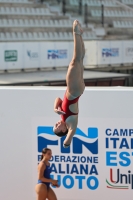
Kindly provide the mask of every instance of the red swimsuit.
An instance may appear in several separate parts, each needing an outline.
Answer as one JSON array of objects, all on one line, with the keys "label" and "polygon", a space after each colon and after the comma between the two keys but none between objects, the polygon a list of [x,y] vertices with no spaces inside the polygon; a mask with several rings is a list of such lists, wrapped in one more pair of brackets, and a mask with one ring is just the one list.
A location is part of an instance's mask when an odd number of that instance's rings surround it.
[{"label": "red swimsuit", "polygon": [[68,117],[72,115],[76,115],[79,113],[74,113],[69,110],[69,107],[70,105],[75,103],[78,102],[79,97],[76,98],[72,100],[68,100],[66,96],[66,94],[65,92],[64,98],[61,105],[61,110],[65,112],[67,114],[61,115],[62,120],[65,122]]}]

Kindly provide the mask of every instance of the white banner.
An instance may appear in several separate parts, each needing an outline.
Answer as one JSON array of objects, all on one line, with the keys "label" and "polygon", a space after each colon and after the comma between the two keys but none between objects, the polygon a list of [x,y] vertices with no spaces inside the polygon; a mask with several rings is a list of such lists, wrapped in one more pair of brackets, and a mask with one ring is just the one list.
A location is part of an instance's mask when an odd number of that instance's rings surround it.
[{"label": "white banner", "polygon": [[120,64],[124,63],[123,54],[123,48],[122,41],[98,41],[98,45],[96,49],[97,49],[98,55],[98,65],[109,65]]},{"label": "white banner", "polygon": [[[52,170],[52,178],[59,180],[60,188],[55,190],[56,193],[59,199],[64,200],[83,200],[81,199],[88,200],[88,196],[96,200],[101,193],[104,193],[103,200],[109,199],[110,200],[115,199],[115,197],[125,200],[127,190],[130,197],[133,189],[133,174],[132,170],[133,164],[133,133],[132,120],[120,119],[111,118],[105,119],[80,118],[78,126],[77,131],[74,137],[70,148],[66,149],[63,148],[63,144],[64,138],[59,138],[53,134],[52,129],[52,124],[54,124],[57,118],[48,118],[38,118],[34,119],[32,123],[33,131],[34,143],[33,147],[34,155],[34,161],[33,166],[37,165],[40,159],[41,152],[44,147],[52,148],[51,168]],[[37,159],[35,164],[35,158]],[[121,191],[123,195],[119,192]]]},{"label": "white banner", "polygon": [[[1,134],[0,145],[0,156],[1,160],[0,165],[0,179],[2,183],[0,189],[0,199],[9,200],[23,199],[36,200],[35,186],[37,182],[37,167],[40,157],[42,149],[47,146],[52,149],[51,167],[52,171],[52,178],[59,180],[60,188],[53,188],[57,196],[57,199],[64,200],[87,200],[89,199],[97,200],[103,193],[102,200],[114,200],[118,199],[125,200],[127,197],[132,200],[133,182],[133,106],[132,102],[133,96],[133,89],[117,88],[103,88],[101,89],[87,88],[79,100],[79,114],[78,127],[72,141],[70,148],[63,148],[63,142],[64,138],[60,138],[55,135],[52,130],[53,126],[61,117],[53,112],[53,107],[54,99],[58,96],[62,99],[66,88],[52,87],[35,88],[29,87],[27,88],[23,87],[0,87],[1,102],[0,107],[0,130]],[[7,193],[7,183],[11,183]],[[7,158],[10,166],[7,163]],[[8,180],[6,177],[8,173]]]},{"label": "white banner", "polygon": [[89,42],[84,42],[85,44],[85,53],[84,64],[85,66],[90,65],[88,66],[93,65],[94,65],[94,66],[98,64],[98,58],[97,54],[98,56],[97,51],[97,43],[99,42],[93,41],[87,41]]}]

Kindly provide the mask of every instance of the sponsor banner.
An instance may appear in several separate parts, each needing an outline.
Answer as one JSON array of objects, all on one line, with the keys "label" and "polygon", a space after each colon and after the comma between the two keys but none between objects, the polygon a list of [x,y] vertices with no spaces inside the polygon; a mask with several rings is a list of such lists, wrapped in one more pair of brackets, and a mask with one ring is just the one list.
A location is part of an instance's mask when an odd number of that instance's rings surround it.
[{"label": "sponsor banner", "polygon": [[[125,55],[129,57],[133,57],[133,47],[127,47],[125,50]],[[132,46],[132,45],[131,44],[131,46]]]},{"label": "sponsor banner", "polygon": [[[53,125],[56,121],[56,118],[49,118],[38,118],[34,119],[32,125],[33,129],[33,136],[34,146],[33,144],[34,157],[33,162],[35,167],[39,163],[41,156],[42,149],[45,147],[48,147],[52,149],[51,168],[52,172],[51,174],[51,178],[60,180],[59,181],[60,188],[58,190],[54,188],[57,195],[59,199],[69,199],[73,198],[74,200],[81,199],[86,199],[86,195],[93,193],[99,188],[99,169],[98,165],[99,161],[99,135],[97,127],[89,126],[87,119],[81,119],[82,125],[78,127],[75,135],[71,145],[68,149],[63,147],[63,142],[65,137],[60,138],[56,136],[53,132]],[[35,178],[36,171],[34,171],[33,176],[33,181]],[[72,195],[76,190],[75,196]],[[86,193],[82,192],[86,189]],[[83,127],[83,121],[85,122]]]},{"label": "sponsor banner", "polygon": [[27,55],[30,59],[31,60],[38,60],[39,58],[39,53],[37,51],[33,51],[28,49],[27,51]]},{"label": "sponsor banner", "polygon": [[14,62],[12,61],[16,62],[18,59],[18,52],[15,50],[5,50],[5,54],[4,52],[5,58],[5,62]]},{"label": "sponsor banner", "polygon": [[52,67],[57,67],[68,66],[70,58],[69,57],[69,43],[67,42],[50,42],[46,43],[41,43],[41,66]]},{"label": "sponsor banner", "polygon": [[[132,193],[133,187],[133,170],[132,172],[133,164],[133,131],[132,120],[118,119],[101,119],[83,118],[79,117],[79,122],[78,127],[74,136],[70,148],[63,148],[63,142],[65,138],[59,138],[53,133],[52,126],[56,121],[56,119],[48,118],[44,118],[42,119],[36,118],[33,123],[33,127],[34,144],[36,144],[36,152],[34,156],[34,163],[38,164],[41,156],[41,152],[44,147],[48,147],[52,149],[52,157],[50,162],[51,164],[52,173],[51,177],[59,180],[60,189],[54,189],[59,199],[65,199],[72,200],[83,199],[87,200],[87,196],[93,196],[94,200],[98,198],[101,193],[105,193],[103,199],[105,200],[108,198],[109,200],[114,199],[116,195],[123,200],[125,200],[127,189],[129,194]],[[123,195],[119,192],[122,191]]]},{"label": "sponsor banner", "polygon": [[97,47],[98,55],[98,63],[99,65],[104,64],[110,65],[115,64],[119,64],[123,63],[122,52],[122,45],[121,41],[99,41],[98,44],[98,49]]},{"label": "sponsor banner", "polygon": [[123,55],[124,63],[133,63],[133,41],[123,41]]},{"label": "sponsor banner", "polygon": [[[74,43],[72,42],[18,42],[12,43],[0,43],[1,64],[0,69],[4,70],[13,69],[43,68],[64,67],[68,66],[71,60],[73,55],[73,51]],[[84,66],[94,66],[106,65],[104,66],[110,65],[132,63],[133,61],[133,41],[84,41],[85,49]]]},{"label": "sponsor banner", "polygon": [[102,57],[107,57],[105,58],[110,57],[112,58],[113,57],[118,57],[119,55],[119,48],[102,48]]},{"label": "sponsor banner", "polygon": [[53,59],[55,60],[55,64],[57,67],[68,66],[69,64],[69,43],[67,42],[61,42],[59,43],[55,42],[55,49],[48,49],[47,52],[47,58],[49,59]]},{"label": "sponsor banner", "polygon": [[110,191],[114,192],[115,191],[119,191],[124,192],[128,191],[128,193],[132,192],[133,190],[133,139],[133,127],[130,119],[128,120],[122,120],[124,119],[115,120],[115,119],[110,121],[110,126],[106,127],[105,132],[104,130],[105,143],[104,147],[105,145],[106,165],[106,188]]},{"label": "sponsor banner", "polygon": [[1,44],[0,47],[0,51],[2,56],[1,57],[3,67],[2,68],[6,69],[4,70],[13,69],[20,69],[24,68],[23,62],[24,60],[22,54],[23,56],[23,47],[22,43],[7,43],[5,44]]},{"label": "sponsor banner", "polygon": [[40,66],[40,43],[36,42],[34,43],[30,42],[26,43],[25,41],[24,46],[24,64],[25,68],[39,68]]},{"label": "sponsor banner", "polygon": [[67,57],[67,49],[49,49],[51,50],[47,50],[47,59],[55,59],[57,60],[60,59],[58,60],[62,59],[66,59]]}]

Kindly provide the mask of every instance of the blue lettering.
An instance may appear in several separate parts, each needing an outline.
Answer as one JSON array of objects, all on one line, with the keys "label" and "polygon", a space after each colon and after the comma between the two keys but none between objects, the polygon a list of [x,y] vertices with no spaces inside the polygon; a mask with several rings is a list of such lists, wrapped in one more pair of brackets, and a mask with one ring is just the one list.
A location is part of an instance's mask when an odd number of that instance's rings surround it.
[{"label": "blue lettering", "polygon": [[120,143],[120,148],[121,150],[124,146],[126,149],[130,149],[129,148],[126,138],[122,138],[121,145]]},{"label": "blue lettering", "polygon": [[[88,165],[83,166],[84,165],[80,165],[80,174],[84,174],[82,173],[88,174]],[[86,166],[86,168],[84,167]]]},{"label": "blue lettering", "polygon": [[69,173],[69,164],[66,165],[67,173],[68,175]]},{"label": "blue lettering", "polygon": [[105,131],[107,136],[111,136],[111,133],[108,132],[112,130],[110,129],[106,129],[106,131]]},{"label": "blue lettering", "polygon": [[38,136],[38,145],[39,143],[38,148],[38,152],[40,152],[41,153],[43,148],[45,147],[43,146],[47,147],[49,145],[58,145],[58,140],[54,141],[49,140],[40,136]]},{"label": "blue lettering", "polygon": [[82,180],[85,179],[85,176],[75,176],[75,179],[78,179],[78,184],[79,182],[78,187],[80,189],[82,189]]},{"label": "blue lettering", "polygon": [[115,136],[132,136],[133,134],[133,129],[118,129],[120,130],[116,129],[114,129],[111,133],[111,128],[110,130],[109,128],[105,130],[105,132],[107,136],[112,136],[110,135]]},{"label": "blue lettering", "polygon": [[38,161],[41,161],[41,155],[38,155]]},{"label": "blue lettering", "polygon": [[57,171],[56,167],[54,163],[52,163],[51,166],[51,172],[57,173]]},{"label": "blue lettering", "polygon": [[66,162],[71,162],[71,159],[69,155],[66,160]]},{"label": "blue lettering", "polygon": [[59,162],[59,156],[56,155],[55,158],[55,162]]},{"label": "blue lettering", "polygon": [[[72,176],[68,175],[66,175],[63,179],[63,184],[65,188],[70,189],[74,186],[74,180]],[[71,180],[70,181],[70,184],[68,186],[66,182],[67,182],[67,179]]]},{"label": "blue lettering", "polygon": [[[73,152],[75,154],[80,154],[82,155],[84,147],[93,154],[98,154],[98,129],[94,127],[92,128],[88,128],[88,136],[86,136],[86,133],[85,133],[81,130],[78,128],[76,129],[76,133],[80,133],[83,137],[95,139],[97,139],[93,142],[83,141],[80,139],[76,137],[73,137],[72,153]],[[54,141],[47,139],[47,137],[43,137],[39,135],[43,133],[45,136],[45,133],[49,133],[50,135],[54,135],[53,131],[53,127],[47,126],[39,126],[38,128],[37,126],[38,144],[38,152],[40,152],[41,153],[44,146],[46,147],[50,145],[54,145],[58,146],[59,140],[60,139],[58,139]],[[70,152],[70,147],[66,148],[63,147],[63,143],[65,138],[63,137],[61,137],[60,142],[60,148],[61,146],[60,152],[64,154],[69,154]],[[49,59],[53,54],[55,56],[56,54],[51,51],[48,50],[48,55]],[[58,162],[58,157],[56,157],[56,162]],[[82,157],[82,162],[86,162],[83,159]],[[68,162],[70,162],[69,160]]]},{"label": "blue lettering", "polygon": [[81,154],[84,152],[82,150],[83,146],[87,148],[85,149],[87,149],[93,154],[97,154],[98,152],[98,139],[93,143],[91,143],[85,142],[79,139],[80,138],[73,137],[73,153],[76,154]]},{"label": "blue lettering", "polygon": [[93,162],[92,159],[94,158],[90,157],[87,157],[87,163],[92,163]]},{"label": "blue lettering", "polygon": [[[119,164],[124,167],[125,167],[129,166],[131,162],[129,158],[127,157],[131,155],[127,152],[121,152],[119,156],[123,161],[120,161]],[[124,161],[126,162],[123,162]]]},{"label": "blue lettering", "polygon": [[60,156],[60,160],[61,162],[64,161],[65,163],[65,156]]},{"label": "blue lettering", "polygon": [[[87,180],[87,185],[89,189],[94,190],[98,188],[99,183],[98,179],[94,176],[90,176]],[[94,185],[92,187],[91,182],[92,181],[94,181]]]},{"label": "blue lettering", "polygon": [[109,138],[105,138],[105,147],[108,148],[109,148]]},{"label": "blue lettering", "polygon": [[62,165],[60,163],[59,165],[59,173],[61,174],[65,174],[65,171],[62,171],[62,167],[61,169]]},{"label": "blue lettering", "polygon": [[119,136],[118,130],[116,129],[114,129],[113,136]]},{"label": "blue lettering", "polygon": [[117,155],[117,152],[106,152],[106,165],[109,166],[117,166],[117,163],[115,162],[111,162],[112,160],[116,160],[116,156],[110,156],[113,155]]},{"label": "blue lettering", "polygon": [[62,184],[64,188],[68,189],[72,189],[70,188],[74,187],[75,182],[76,180],[78,181],[77,186],[78,184],[78,189],[83,189],[83,182],[86,178],[86,184],[89,189],[94,190],[98,188],[99,184],[99,183],[98,179],[94,176],[87,177],[85,176],[77,176],[73,177],[69,175],[62,176],[60,175],[52,175],[50,176],[53,180],[54,179],[58,180],[58,183],[61,187],[61,183]]},{"label": "blue lettering", "polygon": [[119,141],[119,138],[111,138],[109,139],[113,141],[113,148],[117,148],[116,141]]},{"label": "blue lettering", "polygon": [[133,138],[131,138],[131,149],[133,149]]},{"label": "blue lettering", "polygon": [[129,129],[129,135],[130,137],[133,133],[133,129]]},{"label": "blue lettering", "polygon": [[98,175],[98,173],[95,165],[92,165],[90,172],[90,176],[91,174],[95,174]]},{"label": "blue lettering", "polygon": [[76,164],[76,156],[72,156],[73,160],[72,158],[72,162],[75,162]]},{"label": "blue lettering", "polygon": [[71,174],[75,173],[78,174],[79,174],[77,167],[77,165],[75,164],[73,164],[71,171],[70,175]]},{"label": "blue lettering", "polygon": [[81,162],[84,163],[86,162],[86,159],[83,155],[81,158]]},{"label": "blue lettering", "polygon": [[94,163],[98,163],[98,157],[94,157],[93,160]]},{"label": "blue lettering", "polygon": [[128,130],[126,129],[120,129],[120,136],[128,136]]}]

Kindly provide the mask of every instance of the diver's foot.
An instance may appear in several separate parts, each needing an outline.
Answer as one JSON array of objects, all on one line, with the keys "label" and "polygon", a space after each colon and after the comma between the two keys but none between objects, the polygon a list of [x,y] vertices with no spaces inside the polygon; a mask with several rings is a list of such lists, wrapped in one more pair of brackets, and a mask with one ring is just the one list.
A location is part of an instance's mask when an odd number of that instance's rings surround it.
[{"label": "diver's foot", "polygon": [[83,31],[80,24],[78,20],[74,20],[73,25],[73,33],[75,34],[82,35]]}]

